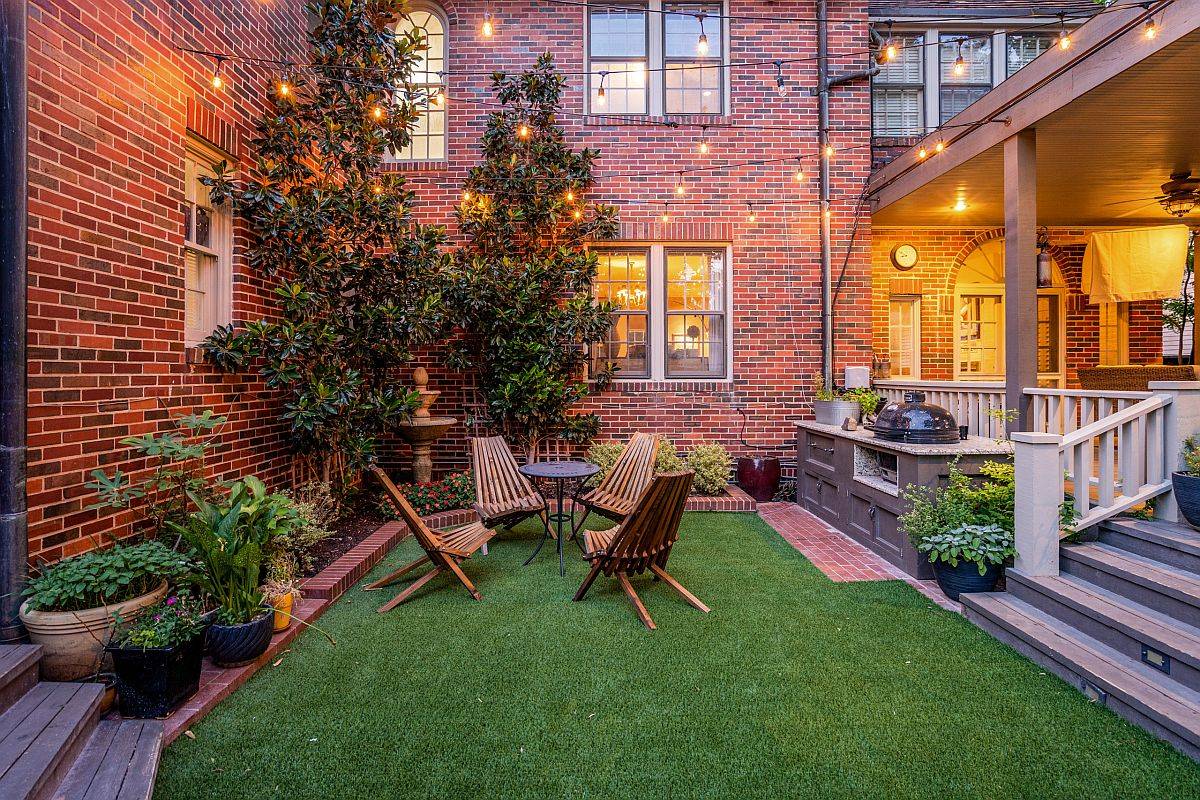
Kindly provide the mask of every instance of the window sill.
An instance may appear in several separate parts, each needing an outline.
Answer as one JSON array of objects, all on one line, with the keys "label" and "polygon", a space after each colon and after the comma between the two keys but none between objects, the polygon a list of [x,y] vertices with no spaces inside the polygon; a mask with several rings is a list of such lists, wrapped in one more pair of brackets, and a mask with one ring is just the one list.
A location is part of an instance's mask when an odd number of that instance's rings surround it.
[{"label": "window sill", "polygon": [[[733,378],[682,378],[659,381],[648,379],[628,378],[630,379],[614,379],[609,388],[603,392],[629,395],[638,394],[677,393],[681,392],[718,394],[732,390]],[[593,387],[595,382],[589,382]]]},{"label": "window sill", "polygon": [[638,127],[653,124],[669,125],[673,123],[684,124],[689,126],[706,125],[714,129],[733,126],[734,116],[725,114],[670,114],[666,115],[632,114],[602,114],[588,113],[583,118],[583,126],[588,127],[603,127],[607,128]]},{"label": "window sill", "polygon": [[449,161],[413,161],[385,160],[381,166],[382,171],[389,172],[443,172],[450,169]]}]

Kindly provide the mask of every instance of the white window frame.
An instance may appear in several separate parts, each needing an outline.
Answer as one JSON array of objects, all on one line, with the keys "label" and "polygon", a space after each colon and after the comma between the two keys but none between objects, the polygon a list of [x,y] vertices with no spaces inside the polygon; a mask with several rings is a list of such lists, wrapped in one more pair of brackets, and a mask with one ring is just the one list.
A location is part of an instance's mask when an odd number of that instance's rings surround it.
[{"label": "white window frame", "polygon": [[[414,81],[413,86],[428,93],[432,90],[437,90],[442,96],[443,105],[438,111],[443,117],[443,129],[441,135],[443,143],[443,154],[441,158],[425,158],[389,151],[386,160],[399,163],[426,164],[446,163],[449,159],[449,146],[450,120],[448,90],[448,74],[450,63],[450,49],[451,41],[449,20],[445,11],[439,4],[430,2],[413,2],[406,13],[423,12],[433,15],[440,21],[443,30],[442,34],[443,42],[442,74],[439,81]],[[423,134],[432,138],[433,134]],[[396,22],[394,28],[401,23]]]},{"label": "white window frame", "polygon": [[[618,241],[592,245],[592,250],[600,252],[610,252],[625,249],[641,251],[648,253],[648,354],[648,376],[623,377],[619,371],[614,381],[627,383],[650,382],[663,383],[731,383],[735,373],[733,361],[733,269],[732,246],[727,242],[697,241],[644,242]],[[721,376],[667,376],[666,254],[670,251],[723,251],[725,272],[723,290],[723,304],[725,355],[725,374]]]},{"label": "white window frame", "polygon": [[[1129,365],[1129,320],[1130,304],[1126,302],[1098,303],[1098,365],[1102,366]],[[1112,347],[1106,347],[1106,336],[1116,337]]]},{"label": "white window frame", "polygon": [[[614,5],[645,7],[647,11],[647,111],[640,114],[609,111],[604,105],[596,105],[593,99],[599,84],[599,74],[591,71],[591,38],[590,34],[591,8],[584,9],[583,50],[588,74],[584,96],[584,113],[600,116],[614,113],[620,116],[666,116],[665,99],[664,52],[665,48],[663,10],[672,0],[648,0],[614,3],[610,0],[595,0],[595,5],[601,8]],[[720,4],[721,53],[721,96],[718,112],[699,115],[675,112],[668,116],[675,117],[729,115],[731,111],[731,81],[727,65],[731,60],[730,47],[731,41],[728,2],[722,0],[718,3],[714,0],[713,5]],[[599,60],[613,61],[616,57]]]},{"label": "white window frame", "polygon": [[[889,359],[891,363],[891,377],[920,380],[921,376],[922,359],[921,324],[922,299],[921,295],[904,294],[906,295],[892,295],[889,299],[888,329],[889,333]],[[905,373],[896,372],[899,366],[896,359],[891,356],[897,350],[894,346],[896,339],[895,319],[892,311],[899,305],[911,306],[912,333],[911,334],[913,362],[911,372]]]},{"label": "white window frame", "polygon": [[[232,213],[229,203],[215,207],[208,205],[208,197],[201,192],[197,178],[203,175],[215,177],[214,167],[218,162],[231,160],[228,155],[193,137],[189,137],[186,143],[184,169],[184,215],[193,215],[196,206],[206,206],[211,209],[209,245],[204,245],[188,238],[188,229],[195,230],[194,218],[185,220],[183,252],[184,258],[184,341],[186,346],[196,346],[210,335],[216,327],[232,322],[232,293],[233,279],[232,262],[233,234]],[[186,314],[188,282],[186,261],[188,251],[216,260],[210,274],[201,279],[206,282],[205,303],[197,325],[188,325]]]},{"label": "white window frame", "polygon": [[[889,29],[893,35],[920,34],[924,36],[924,124],[922,129],[906,133],[875,134],[880,137],[921,136],[937,128],[940,117],[940,41],[943,34],[964,34],[990,32],[992,48],[991,70],[993,90],[1010,76],[1007,69],[1007,36],[1009,32],[1019,33],[1030,24],[1028,18],[984,18],[977,21],[933,23],[928,19],[906,19],[897,17],[890,19],[871,19],[870,25],[886,39]],[[1071,32],[1076,27],[1068,23],[1067,30]]]}]

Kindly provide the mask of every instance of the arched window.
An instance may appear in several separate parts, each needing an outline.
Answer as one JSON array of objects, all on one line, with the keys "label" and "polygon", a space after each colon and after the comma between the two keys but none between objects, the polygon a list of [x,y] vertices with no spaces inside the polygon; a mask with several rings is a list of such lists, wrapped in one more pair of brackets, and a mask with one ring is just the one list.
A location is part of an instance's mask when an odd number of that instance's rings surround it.
[{"label": "arched window", "polygon": [[414,31],[425,38],[426,48],[414,66],[412,78],[418,104],[421,108],[421,116],[412,132],[410,145],[397,153],[396,159],[410,161],[441,161],[447,158],[445,74],[448,51],[448,29],[445,16],[436,5],[419,3],[400,19],[396,27],[398,35]]}]

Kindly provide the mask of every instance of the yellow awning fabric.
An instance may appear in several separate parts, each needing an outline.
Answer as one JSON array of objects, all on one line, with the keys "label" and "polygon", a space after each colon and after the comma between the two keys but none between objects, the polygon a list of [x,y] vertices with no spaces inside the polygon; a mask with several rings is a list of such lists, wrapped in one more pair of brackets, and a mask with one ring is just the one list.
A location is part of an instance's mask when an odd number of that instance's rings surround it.
[{"label": "yellow awning fabric", "polygon": [[1092,303],[1137,301],[1174,298],[1180,295],[1190,229],[1183,224],[1092,233],[1089,238],[1083,261],[1082,288]]}]

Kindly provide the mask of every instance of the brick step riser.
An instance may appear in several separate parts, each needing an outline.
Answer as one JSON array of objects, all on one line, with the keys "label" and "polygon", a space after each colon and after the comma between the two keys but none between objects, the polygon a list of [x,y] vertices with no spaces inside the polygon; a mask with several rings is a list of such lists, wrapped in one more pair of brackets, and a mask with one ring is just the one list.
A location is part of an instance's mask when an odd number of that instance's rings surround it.
[{"label": "brick step riser", "polygon": [[[1046,651],[1032,644],[1000,623],[969,605],[964,605],[964,614],[973,624],[1035,663],[1081,691],[1083,680],[1088,677],[1077,671],[1078,667],[1060,654]],[[1107,708],[1128,721],[1146,730],[1155,736],[1168,742],[1192,759],[1200,761],[1200,741],[1189,741],[1164,727],[1155,719],[1129,704],[1116,692],[1108,692],[1106,704]]]},{"label": "brick step riser", "polygon": [[1157,611],[1192,627],[1200,627],[1200,607],[1160,591],[1152,584],[1148,586],[1081,562],[1069,557],[1065,549],[1060,562],[1061,571],[1070,574]]},{"label": "brick step riser", "polygon": [[[1007,583],[1007,590],[1010,595],[1027,603],[1125,655],[1134,661],[1141,661],[1142,647],[1144,643],[1162,652],[1162,646],[1152,641],[1143,641],[1135,636],[1081,611],[1054,596],[1041,591],[1035,586],[1010,577]],[[1190,689],[1200,691],[1200,669],[1173,656],[1170,666],[1169,678]]]}]

